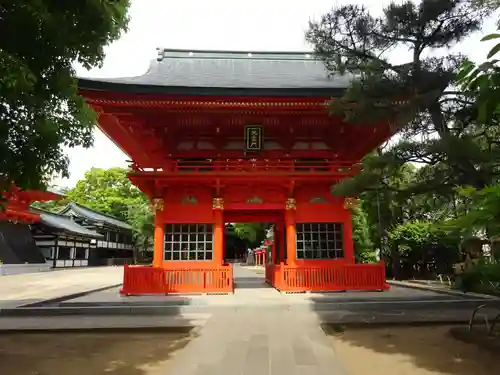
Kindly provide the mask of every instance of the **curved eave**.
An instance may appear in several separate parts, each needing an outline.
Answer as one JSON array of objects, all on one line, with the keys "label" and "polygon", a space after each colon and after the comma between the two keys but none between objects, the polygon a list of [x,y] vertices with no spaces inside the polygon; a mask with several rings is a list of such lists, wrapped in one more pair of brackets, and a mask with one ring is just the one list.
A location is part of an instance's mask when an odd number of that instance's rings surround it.
[{"label": "curved eave", "polygon": [[97,233],[93,234],[91,234],[83,232],[75,231],[63,228],[58,227],[53,225],[42,223],[44,225],[51,231],[55,234],[58,235],[62,235],[74,237],[85,238],[91,239],[102,240],[104,239],[104,236]]},{"label": "curved eave", "polygon": [[155,94],[201,96],[212,96],[267,97],[341,97],[346,88],[330,87],[305,88],[301,87],[279,88],[248,88],[226,87],[197,87],[167,86],[136,84],[95,80],[89,79],[79,78],[77,82],[79,90],[86,91],[95,91],[124,93],[142,95]]}]

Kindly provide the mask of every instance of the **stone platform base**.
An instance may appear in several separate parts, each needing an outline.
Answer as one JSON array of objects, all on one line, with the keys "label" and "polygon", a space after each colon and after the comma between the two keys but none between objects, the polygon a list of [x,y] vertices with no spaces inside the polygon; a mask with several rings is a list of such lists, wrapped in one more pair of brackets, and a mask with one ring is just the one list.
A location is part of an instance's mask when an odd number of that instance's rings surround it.
[{"label": "stone platform base", "polygon": [[48,263],[37,263],[35,264],[0,264],[0,276],[4,276],[11,275],[31,273],[44,272],[51,270],[51,265]]}]

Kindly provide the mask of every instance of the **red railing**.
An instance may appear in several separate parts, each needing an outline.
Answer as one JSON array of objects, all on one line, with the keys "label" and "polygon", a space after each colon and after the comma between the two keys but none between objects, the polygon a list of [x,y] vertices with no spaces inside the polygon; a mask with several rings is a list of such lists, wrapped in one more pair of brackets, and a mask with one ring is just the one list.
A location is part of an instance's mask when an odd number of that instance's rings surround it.
[{"label": "red railing", "polygon": [[124,281],[120,293],[127,295],[190,293],[233,293],[233,280],[232,265],[227,265],[211,268],[193,269],[188,268],[174,269],[166,269],[142,266],[132,266],[124,265]]},{"label": "red railing", "polygon": [[203,159],[201,160],[173,160],[165,163],[164,167],[157,169],[141,168],[137,166],[133,166],[133,171],[144,172],[190,173],[216,173],[220,174],[239,173],[254,173],[258,172],[263,173],[298,173],[302,174],[313,173],[336,174],[341,175],[353,175],[360,171],[362,166],[356,162],[339,162],[338,160],[330,159],[303,160],[299,159]]},{"label": "red railing", "polygon": [[274,286],[276,283],[276,279],[275,281],[276,274],[279,274],[279,269],[280,265],[272,264],[266,264],[265,267],[265,276],[266,282]]},{"label": "red railing", "polygon": [[124,276],[122,289],[120,291],[121,294],[131,295],[150,294],[165,294],[165,281],[163,269],[143,266],[134,266],[124,265]]},{"label": "red railing", "polygon": [[341,264],[318,266],[297,265],[293,266],[281,264],[282,265],[266,265],[266,281],[281,291],[285,292],[328,291],[363,290],[367,291],[378,290],[387,290],[389,286],[386,281],[385,272],[385,266],[382,262],[378,264]]}]

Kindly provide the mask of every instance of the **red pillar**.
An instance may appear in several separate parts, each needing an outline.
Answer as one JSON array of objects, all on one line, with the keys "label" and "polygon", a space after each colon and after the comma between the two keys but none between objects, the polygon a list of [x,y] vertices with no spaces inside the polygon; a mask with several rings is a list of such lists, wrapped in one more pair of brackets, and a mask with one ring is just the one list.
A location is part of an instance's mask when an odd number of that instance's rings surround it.
[{"label": "red pillar", "polygon": [[352,219],[351,212],[347,210],[347,217],[343,224],[344,230],[344,256],[346,263],[355,263],[354,246],[352,230]]},{"label": "red pillar", "polygon": [[164,240],[165,242],[164,233],[164,228],[165,224],[163,218],[163,199],[153,199],[153,208],[155,211],[154,227],[155,225],[154,234],[154,241],[153,264],[154,267],[162,267],[164,259]]},{"label": "red pillar", "polygon": [[284,226],[284,222],[279,222],[281,223],[277,223],[277,231],[275,235],[277,241],[278,255],[278,261],[277,263],[283,262],[285,257],[285,238],[284,236],[285,234],[283,230]]},{"label": "red pillar", "polygon": [[286,230],[287,252],[287,265],[294,265],[296,262],[296,218],[295,220],[296,203],[294,198],[290,198],[286,200],[285,223]]},{"label": "red pillar", "polygon": [[213,261],[215,265],[223,265],[224,261],[224,224],[223,213],[224,203],[222,198],[214,198],[213,201],[214,225],[213,250]]}]

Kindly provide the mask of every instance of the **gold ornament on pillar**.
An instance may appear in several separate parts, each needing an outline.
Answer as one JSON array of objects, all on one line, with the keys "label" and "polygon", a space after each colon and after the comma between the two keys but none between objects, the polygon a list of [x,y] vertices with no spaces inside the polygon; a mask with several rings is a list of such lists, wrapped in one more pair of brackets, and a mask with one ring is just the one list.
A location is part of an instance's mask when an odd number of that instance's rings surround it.
[{"label": "gold ornament on pillar", "polygon": [[344,199],[344,208],[347,209],[353,209],[359,206],[360,202],[359,198],[347,197]]},{"label": "gold ornament on pillar", "polygon": [[158,211],[163,211],[164,209],[164,203],[163,199],[160,198],[156,198],[152,200],[152,206],[153,210]]},{"label": "gold ornament on pillar", "polygon": [[222,210],[224,209],[224,199],[222,198],[213,198],[213,209],[217,209]]},{"label": "gold ornament on pillar", "polygon": [[287,198],[285,206],[286,210],[296,210],[296,202],[295,198]]}]

